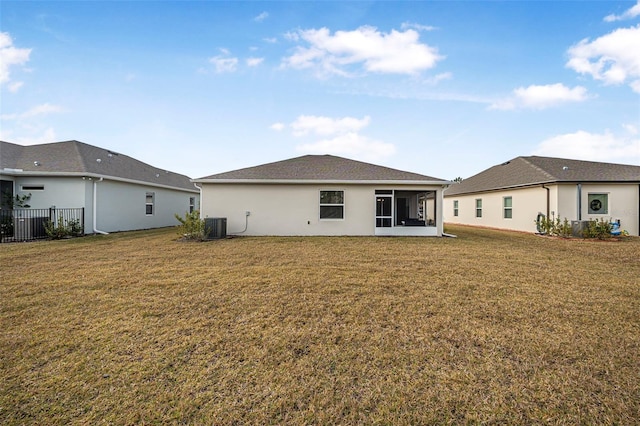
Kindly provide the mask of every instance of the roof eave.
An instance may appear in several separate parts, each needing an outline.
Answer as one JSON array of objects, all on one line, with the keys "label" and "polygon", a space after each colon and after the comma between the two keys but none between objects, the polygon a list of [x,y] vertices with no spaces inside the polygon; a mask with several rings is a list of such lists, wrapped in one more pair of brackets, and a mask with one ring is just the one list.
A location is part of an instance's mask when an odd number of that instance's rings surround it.
[{"label": "roof eave", "polygon": [[214,179],[201,178],[197,179],[191,179],[192,182],[197,183],[226,184],[282,184],[305,185],[310,184],[335,185],[339,184],[372,185],[418,185],[441,186],[447,186],[453,183],[448,181],[412,180],[349,180],[327,179]]},{"label": "roof eave", "polygon": [[140,185],[183,191],[195,193],[199,193],[199,190],[194,189],[158,183],[130,179],[106,175],[92,173],[78,172],[51,172],[29,171],[19,171],[16,169],[10,169],[9,174],[6,169],[0,171],[0,175],[28,177],[74,177],[104,179],[115,181]]}]

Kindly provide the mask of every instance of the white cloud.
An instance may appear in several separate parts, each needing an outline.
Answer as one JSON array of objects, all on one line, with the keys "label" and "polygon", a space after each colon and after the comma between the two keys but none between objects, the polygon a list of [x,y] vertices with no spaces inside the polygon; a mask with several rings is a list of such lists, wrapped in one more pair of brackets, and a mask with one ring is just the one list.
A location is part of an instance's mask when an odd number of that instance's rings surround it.
[{"label": "white cloud", "polygon": [[346,117],[335,119],[329,117],[319,116],[309,116],[301,115],[290,125],[294,136],[303,136],[312,133],[319,135],[331,135],[352,132],[356,132],[370,124],[370,117],[366,116],[361,119],[350,117]]},{"label": "white cloud", "polygon": [[538,145],[531,154],[536,155],[586,160],[640,165],[640,139],[635,135],[616,136],[608,131],[602,134],[595,134],[580,130],[574,133],[558,135],[545,140]]},{"label": "white cloud", "polygon": [[12,82],[7,85],[8,89],[11,93],[15,93],[22,87],[24,83],[20,81],[15,81],[17,82]]},{"label": "white cloud", "polygon": [[616,85],[628,82],[633,91],[640,94],[640,43],[640,25],[628,28],[620,28],[610,33],[591,41],[587,39],[582,40],[568,50],[569,60],[565,66],[581,74],[590,74],[594,79],[602,81],[606,84]]},{"label": "white cloud", "polygon": [[450,72],[444,72],[446,73],[441,73],[429,78],[425,79],[424,82],[426,84],[433,85],[437,85],[439,82],[452,79],[454,75]]},{"label": "white cloud", "polygon": [[405,22],[401,24],[401,29],[405,30],[408,29],[414,29],[418,31],[432,31],[437,29],[436,27],[414,23],[406,22]]},{"label": "white cloud", "polygon": [[631,135],[637,135],[638,133],[638,128],[633,124],[623,124],[622,127]]},{"label": "white cloud", "polygon": [[389,33],[380,32],[374,27],[364,26],[352,31],[337,31],[332,35],[327,28],[304,30],[285,34],[286,38],[294,42],[303,41],[307,43],[308,47],[298,46],[294,54],[283,59],[282,66],[298,69],[315,69],[317,76],[339,75],[348,76],[352,74],[351,69],[360,65],[365,72],[404,74],[416,74],[424,70],[434,67],[437,62],[444,58],[438,54],[437,49],[419,42],[419,33],[411,28],[403,32],[394,30]]},{"label": "white cloud", "polygon": [[546,85],[532,85],[515,89],[511,97],[499,100],[490,105],[489,109],[508,110],[520,108],[542,109],[556,106],[563,103],[572,102],[580,102],[588,99],[586,87],[578,86],[571,88],[567,87],[560,83]]},{"label": "white cloud", "polygon": [[269,127],[273,130],[277,131],[281,131],[285,128],[285,124],[278,122],[273,124]]},{"label": "white cloud", "polygon": [[49,127],[39,134],[33,134],[29,136],[14,137],[11,131],[8,132],[0,129],[0,140],[7,141],[21,145],[34,145],[53,142],[57,140],[56,134],[53,128]]},{"label": "white cloud", "polygon": [[262,40],[268,43],[273,44],[277,43],[277,38],[273,37],[275,38],[265,38]]},{"label": "white cloud", "polygon": [[232,57],[216,56],[209,59],[209,62],[214,65],[216,73],[235,72],[238,64],[238,58]]},{"label": "white cloud", "polygon": [[260,65],[264,60],[264,58],[251,57],[246,59],[246,62],[248,66],[253,67]]},{"label": "white cloud", "polygon": [[605,17],[603,21],[609,22],[613,22],[621,20],[632,19],[640,15],[640,0],[638,2],[638,3],[620,15],[611,14]]},{"label": "white cloud", "polygon": [[0,115],[0,119],[5,120],[19,120],[23,119],[30,118],[41,115],[45,115],[53,113],[58,113],[65,112],[65,109],[63,107],[56,105],[52,105],[48,103],[38,105],[26,111],[21,113],[7,114]]},{"label": "white cloud", "polygon": [[339,135],[331,139],[327,139],[312,143],[297,145],[296,151],[317,154],[326,154],[345,155],[351,157],[361,158],[367,161],[377,161],[390,156],[394,154],[396,150],[393,144],[383,142],[371,139],[367,137],[354,132],[348,132]]},{"label": "white cloud", "polygon": [[0,84],[4,84],[10,82],[10,67],[18,65],[22,65],[28,61],[32,49],[20,48],[13,47],[13,40],[8,32],[0,32]]},{"label": "white cloud", "polygon": [[269,13],[265,11],[261,13],[254,18],[254,21],[259,22],[261,22],[264,21],[267,17],[268,19]]}]

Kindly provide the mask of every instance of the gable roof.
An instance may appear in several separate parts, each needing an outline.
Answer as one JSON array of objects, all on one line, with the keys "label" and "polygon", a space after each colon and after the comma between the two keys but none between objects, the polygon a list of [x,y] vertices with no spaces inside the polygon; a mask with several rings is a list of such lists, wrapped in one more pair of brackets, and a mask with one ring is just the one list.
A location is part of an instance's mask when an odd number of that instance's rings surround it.
[{"label": "gable roof", "polygon": [[419,174],[330,155],[306,155],[300,157],[212,175],[193,180],[194,182],[213,183],[273,183],[350,182],[354,183],[385,182],[400,182],[424,184],[449,184],[444,180]]},{"label": "gable roof", "polygon": [[186,190],[197,192],[189,177],[154,167],[126,155],[73,140],[68,141],[26,146],[0,141],[0,174],[30,176],[81,176],[109,178],[115,180],[126,181]]},{"label": "gable roof", "polygon": [[548,183],[625,182],[640,182],[640,166],[627,165],[535,156],[521,156],[499,165],[494,166],[459,183],[450,186],[443,195],[448,196],[537,185]]}]

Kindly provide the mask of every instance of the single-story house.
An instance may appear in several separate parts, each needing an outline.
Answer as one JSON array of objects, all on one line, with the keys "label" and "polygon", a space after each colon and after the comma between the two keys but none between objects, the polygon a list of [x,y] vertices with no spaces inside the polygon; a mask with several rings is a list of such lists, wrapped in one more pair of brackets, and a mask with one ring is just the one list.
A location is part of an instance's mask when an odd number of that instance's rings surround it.
[{"label": "single-story house", "polygon": [[15,206],[9,201],[17,196],[31,195],[28,200],[29,210],[70,208],[83,209],[84,232],[88,234],[153,228],[177,225],[174,214],[184,215],[188,211],[199,208],[199,191],[187,176],[157,168],[120,153],[73,140],[69,141],[26,146],[0,141],[0,188],[4,211]]},{"label": "single-story house", "polygon": [[536,221],[539,215],[554,219],[574,221],[602,220],[619,221],[621,228],[638,237],[640,229],[640,166],[617,164],[535,156],[521,156],[490,168],[449,187],[444,193],[444,216],[445,222],[532,232],[537,232]]},{"label": "single-story house", "polygon": [[443,232],[442,195],[449,182],[441,179],[330,155],[306,155],[300,157],[208,176],[192,180],[201,186],[201,213],[203,218],[226,218],[227,234],[292,236],[297,235],[388,235],[441,236]]}]

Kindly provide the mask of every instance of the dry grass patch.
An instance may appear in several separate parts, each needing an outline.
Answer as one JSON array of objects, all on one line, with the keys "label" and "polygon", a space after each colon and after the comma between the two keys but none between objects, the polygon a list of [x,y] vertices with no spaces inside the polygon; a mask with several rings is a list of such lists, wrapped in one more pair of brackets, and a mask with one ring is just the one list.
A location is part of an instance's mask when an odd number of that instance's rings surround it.
[{"label": "dry grass patch", "polygon": [[136,232],[63,241],[0,245],[0,424],[172,423],[177,424],[379,424],[470,423],[633,424],[640,418],[640,238],[619,242],[565,241],[507,232],[450,227],[457,239],[401,238],[239,238],[202,243],[178,243],[175,230]]}]

